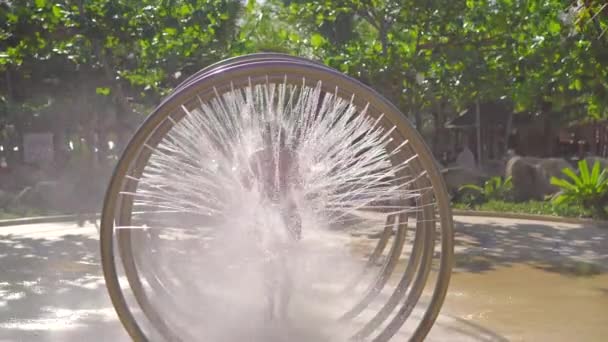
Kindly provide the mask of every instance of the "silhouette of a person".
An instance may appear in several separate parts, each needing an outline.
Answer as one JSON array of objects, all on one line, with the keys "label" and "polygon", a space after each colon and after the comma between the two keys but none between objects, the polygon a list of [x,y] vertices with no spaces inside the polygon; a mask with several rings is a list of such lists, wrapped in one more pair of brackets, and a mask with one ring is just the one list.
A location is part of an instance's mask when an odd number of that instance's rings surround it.
[{"label": "silhouette of a person", "polygon": [[[291,241],[297,241],[301,239],[301,218],[292,192],[301,185],[296,153],[286,145],[287,133],[278,123],[266,123],[262,128],[263,148],[251,155],[249,159],[249,166],[255,179],[254,183],[249,178],[244,185],[251,189],[255,183],[262,197],[263,204],[277,209],[280,213],[283,224]],[[269,319],[274,319],[276,309],[280,317],[286,319],[291,290],[293,286],[289,272],[285,255],[267,265],[266,281]]]},{"label": "silhouette of a person", "polygon": [[301,183],[296,153],[286,145],[287,133],[278,123],[266,123],[263,128],[262,136],[263,140],[263,148],[250,156],[249,165],[260,189],[263,199],[266,203],[279,208],[284,223],[291,237],[295,240],[301,239],[301,219],[298,212],[298,208],[294,199],[293,190],[299,188]]}]

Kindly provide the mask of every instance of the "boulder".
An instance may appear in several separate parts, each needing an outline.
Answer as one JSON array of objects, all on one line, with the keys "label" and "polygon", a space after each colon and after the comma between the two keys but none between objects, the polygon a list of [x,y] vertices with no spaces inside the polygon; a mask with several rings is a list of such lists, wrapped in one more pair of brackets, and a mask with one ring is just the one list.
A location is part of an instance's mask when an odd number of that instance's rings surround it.
[{"label": "boulder", "polygon": [[12,201],[14,196],[12,193],[1,190],[0,191],[0,208],[6,208]]},{"label": "boulder", "polygon": [[74,204],[70,202],[77,202],[73,197],[74,188],[71,184],[55,181],[43,181],[25,188],[16,195],[10,203],[10,206],[16,208],[32,208],[57,211],[65,211],[70,209]]},{"label": "boulder", "polygon": [[550,184],[551,177],[563,178],[562,170],[565,168],[573,168],[566,160],[558,158],[544,158],[522,157],[517,156],[510,159],[507,163],[505,173],[505,177],[512,177],[513,190],[515,199],[520,201],[533,200],[542,200],[548,195],[556,193],[559,189]]},{"label": "boulder", "polygon": [[483,174],[487,175],[489,177],[503,177],[505,174],[506,161],[504,160],[486,160],[488,161],[484,161],[482,168]]},{"label": "boulder", "polygon": [[469,168],[461,167],[452,167],[442,170],[448,191],[451,195],[455,195],[458,191],[460,187],[467,184],[471,184],[482,185],[485,181],[488,178],[478,170]]},{"label": "boulder", "polygon": [[14,182],[12,185],[20,189],[25,186],[37,184],[39,182],[47,180],[46,174],[42,169],[32,166],[24,164],[18,164],[13,166],[11,173],[12,182]]},{"label": "boulder", "polygon": [[465,146],[463,150],[458,154],[456,161],[457,166],[464,168],[473,169],[477,168],[476,167],[476,161],[474,156],[472,152],[469,148]]},{"label": "boulder", "polygon": [[593,156],[585,158],[585,159],[587,162],[590,171],[596,161],[599,162],[601,168],[603,169],[608,168],[608,159],[594,156]]},{"label": "boulder", "polygon": [[564,178],[563,169],[568,168],[573,169],[572,165],[564,159],[558,158],[547,158],[545,159],[540,159],[538,164],[544,177],[546,177],[549,181],[551,177]]},{"label": "boulder", "polygon": [[32,191],[36,194],[39,199],[41,204],[46,207],[52,207],[59,198],[62,192],[61,187],[57,182],[53,181],[42,181],[35,184]]},{"label": "boulder", "polygon": [[17,206],[22,206],[40,208],[48,208],[53,201],[53,194],[55,191],[56,186],[55,182],[38,182],[37,184],[25,188],[17,194],[13,200],[12,205]]}]

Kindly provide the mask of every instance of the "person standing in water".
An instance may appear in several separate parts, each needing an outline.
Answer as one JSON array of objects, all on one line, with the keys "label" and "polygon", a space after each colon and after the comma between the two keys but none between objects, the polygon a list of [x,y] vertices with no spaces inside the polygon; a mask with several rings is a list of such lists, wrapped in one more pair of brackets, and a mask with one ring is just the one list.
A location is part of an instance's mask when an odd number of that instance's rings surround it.
[{"label": "person standing in water", "polygon": [[[253,183],[257,184],[264,205],[277,210],[280,215],[290,241],[299,241],[301,237],[301,218],[298,212],[298,208],[293,195],[293,190],[298,188],[301,182],[298,167],[296,153],[286,145],[287,133],[278,123],[266,123],[262,128],[262,136],[263,148],[251,155],[249,159],[249,165],[255,181],[248,180],[244,183],[249,189],[253,188]],[[267,296],[269,308],[269,318],[273,320],[278,303],[278,313],[282,318],[286,318],[292,285],[292,281],[287,269],[287,261],[284,255],[270,265],[266,279],[268,292]]]}]

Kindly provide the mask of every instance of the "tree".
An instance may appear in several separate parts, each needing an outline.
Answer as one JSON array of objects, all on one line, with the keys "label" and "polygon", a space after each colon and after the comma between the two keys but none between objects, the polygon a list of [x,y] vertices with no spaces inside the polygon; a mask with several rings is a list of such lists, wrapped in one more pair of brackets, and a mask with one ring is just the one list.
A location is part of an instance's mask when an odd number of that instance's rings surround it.
[{"label": "tree", "polygon": [[254,0],[249,0],[241,18],[237,42],[234,47],[232,53],[235,54],[242,54],[258,52],[272,52],[301,55],[305,55],[308,53],[301,49],[304,45],[301,38],[296,30],[288,24],[282,2],[276,1],[266,1],[259,3]]},{"label": "tree", "polygon": [[[312,57],[353,76],[375,88],[401,108],[421,131],[440,130],[452,115],[477,103],[492,102],[501,99],[518,112],[540,113],[549,131],[555,120],[578,120],[582,118],[605,118],[608,113],[608,33],[608,9],[602,1],[586,0],[574,4],[569,0],[474,0],[460,1],[438,0],[342,0],[336,1],[284,0],[250,1],[226,0],[26,0],[0,3],[0,72],[3,82],[0,92],[0,113],[4,110],[4,120],[37,121],[33,114],[47,107],[56,109],[61,98],[72,98],[75,91],[84,103],[98,103],[95,108],[108,107],[115,113],[95,115],[108,123],[113,115],[125,126],[137,112],[144,112],[186,76],[203,66],[228,56],[258,51],[276,51]],[[435,134],[431,140],[434,145],[441,145],[442,135]],[[91,123],[81,112],[70,115]],[[75,106],[64,101],[61,107]]]},{"label": "tree", "polygon": [[[549,128],[557,113],[566,113],[564,119],[573,120],[588,116],[605,118],[606,110],[607,51],[599,37],[606,26],[605,16],[595,27],[584,26],[574,27],[574,21],[568,21],[569,1],[507,0],[469,0],[462,2],[440,0],[426,1],[411,0],[405,1],[375,0],[331,1],[321,2],[301,0],[287,2],[291,15],[290,19],[301,31],[301,37],[309,37],[311,48],[329,64],[362,80],[371,85],[401,107],[402,111],[413,117],[417,127],[422,128],[426,121],[434,122],[435,129],[441,128],[446,119],[446,107],[453,113],[474,103],[507,99],[518,112],[540,112]],[[353,29],[351,34],[338,40],[323,28],[339,21],[348,23]],[[592,1],[588,1],[574,13],[580,17],[604,12],[607,8]],[[593,20],[597,21],[600,16],[595,15]],[[431,113],[430,118],[423,113]]]},{"label": "tree", "polygon": [[[5,106],[12,106],[11,113],[19,112],[18,122],[26,122],[25,116],[39,115],[40,107],[31,108],[32,103],[42,102],[55,111],[71,110],[73,120],[63,117],[62,124],[69,127],[71,122],[84,121],[83,113],[100,112],[99,108],[113,107],[116,119],[114,126],[132,126],[138,111],[145,112],[185,76],[206,65],[228,55],[236,35],[237,20],[243,5],[238,0],[175,0],[171,1],[151,0],[25,0],[17,2],[0,4],[0,71],[6,80],[1,92]],[[112,115],[98,114],[94,121],[112,124]],[[95,103],[96,108],[68,108],[79,106],[76,102]],[[60,100],[67,97],[74,99],[70,104]],[[13,114],[4,120],[16,121]],[[53,119],[60,119],[59,113]],[[137,110],[141,105],[145,110]]]}]

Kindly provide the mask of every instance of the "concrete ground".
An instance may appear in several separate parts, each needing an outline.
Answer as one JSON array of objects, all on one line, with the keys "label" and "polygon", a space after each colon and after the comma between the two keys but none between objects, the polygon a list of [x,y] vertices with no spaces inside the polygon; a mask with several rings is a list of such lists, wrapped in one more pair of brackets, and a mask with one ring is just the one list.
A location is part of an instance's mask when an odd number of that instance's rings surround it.
[{"label": "concrete ground", "polygon": [[[72,223],[55,223],[4,227],[0,227],[0,341],[129,341],[117,319],[105,289],[99,260],[97,230],[92,226],[79,227]],[[540,267],[560,272],[560,266],[575,273],[580,262],[591,265],[592,272],[605,273],[608,259],[608,231],[586,226],[501,219],[492,219],[472,217],[456,217],[457,242],[456,272],[460,273],[475,274],[508,265],[524,263],[534,260],[545,260]],[[434,341],[504,341],[508,339],[487,326],[461,314],[456,308],[443,311],[428,340]],[[460,288],[458,293],[448,293],[448,304],[451,296],[460,296]],[[525,286],[525,278],[520,281]]]}]

